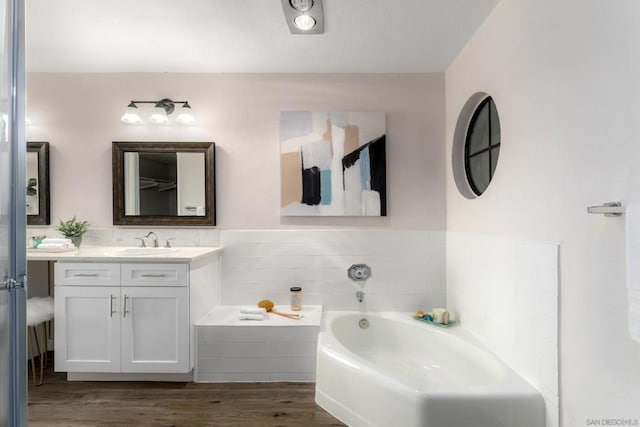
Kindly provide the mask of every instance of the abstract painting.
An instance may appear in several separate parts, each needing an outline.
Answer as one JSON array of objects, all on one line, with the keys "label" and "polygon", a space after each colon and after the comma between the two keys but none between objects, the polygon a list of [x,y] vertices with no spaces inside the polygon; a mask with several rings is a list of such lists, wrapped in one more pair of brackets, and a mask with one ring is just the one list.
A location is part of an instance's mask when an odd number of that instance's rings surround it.
[{"label": "abstract painting", "polygon": [[283,111],[280,118],[281,176],[281,216],[387,216],[385,130],[385,112],[329,112]]}]

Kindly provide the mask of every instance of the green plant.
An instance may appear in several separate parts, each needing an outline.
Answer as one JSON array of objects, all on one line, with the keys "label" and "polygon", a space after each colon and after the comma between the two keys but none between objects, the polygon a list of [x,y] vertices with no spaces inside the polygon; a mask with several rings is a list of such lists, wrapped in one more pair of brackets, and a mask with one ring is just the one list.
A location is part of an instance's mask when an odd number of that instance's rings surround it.
[{"label": "green plant", "polygon": [[65,221],[60,220],[59,224],[56,228],[60,233],[67,237],[82,236],[86,232],[87,232],[90,225],[88,221],[77,221],[75,214],[71,220]]},{"label": "green plant", "polygon": [[35,178],[29,178],[27,184],[26,191],[26,195],[30,196],[34,196],[37,195],[37,179]]}]

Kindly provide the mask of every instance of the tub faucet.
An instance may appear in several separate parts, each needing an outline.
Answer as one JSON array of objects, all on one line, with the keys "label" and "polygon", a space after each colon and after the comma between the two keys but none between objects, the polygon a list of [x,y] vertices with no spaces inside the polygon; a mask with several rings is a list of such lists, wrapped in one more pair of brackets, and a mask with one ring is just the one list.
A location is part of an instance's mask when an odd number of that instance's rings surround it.
[{"label": "tub faucet", "polygon": [[356,294],[356,296],[358,300],[358,302],[363,302],[364,298],[364,294],[365,295],[363,291],[357,291]]},{"label": "tub faucet", "polygon": [[154,248],[158,248],[159,247],[158,243],[158,239],[155,233],[151,231],[146,234],[145,238],[149,238],[151,235],[153,238],[153,246]]}]

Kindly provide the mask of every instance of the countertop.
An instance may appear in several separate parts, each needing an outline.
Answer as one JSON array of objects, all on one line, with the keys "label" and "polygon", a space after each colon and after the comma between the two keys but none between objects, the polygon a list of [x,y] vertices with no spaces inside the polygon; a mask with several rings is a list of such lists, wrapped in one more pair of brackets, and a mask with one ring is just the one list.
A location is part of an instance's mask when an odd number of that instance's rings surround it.
[{"label": "countertop", "polygon": [[131,247],[89,246],[83,246],[73,251],[65,252],[49,252],[45,250],[31,249],[27,249],[27,260],[57,261],[66,262],[150,262],[189,263],[222,252],[223,247],[181,247],[171,248],[175,251],[158,254],[132,255],[130,254],[124,255],[118,252]]},{"label": "countertop", "polygon": [[[322,314],[322,305],[303,305],[301,311],[291,311],[289,305],[276,305],[273,310],[285,313],[295,313],[304,315],[299,319],[292,319],[274,314],[275,313],[268,313],[265,320],[261,321],[251,320],[239,320],[240,305],[220,305],[215,307],[206,315],[201,319],[195,323],[195,326],[253,326],[257,327],[274,326],[320,326]],[[250,303],[245,306],[252,306]]]}]

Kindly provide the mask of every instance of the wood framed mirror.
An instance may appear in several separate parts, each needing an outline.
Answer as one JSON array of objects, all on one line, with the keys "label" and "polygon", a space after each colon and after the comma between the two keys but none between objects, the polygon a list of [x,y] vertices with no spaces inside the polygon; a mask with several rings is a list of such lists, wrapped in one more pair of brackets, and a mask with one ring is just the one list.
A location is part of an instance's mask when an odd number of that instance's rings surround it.
[{"label": "wood framed mirror", "polygon": [[113,195],[113,225],[211,226],[215,226],[215,144],[211,142],[112,142]]},{"label": "wood framed mirror", "polygon": [[49,172],[49,142],[27,142],[26,165],[25,173],[26,181],[26,203],[27,225],[50,225],[50,195]]}]

